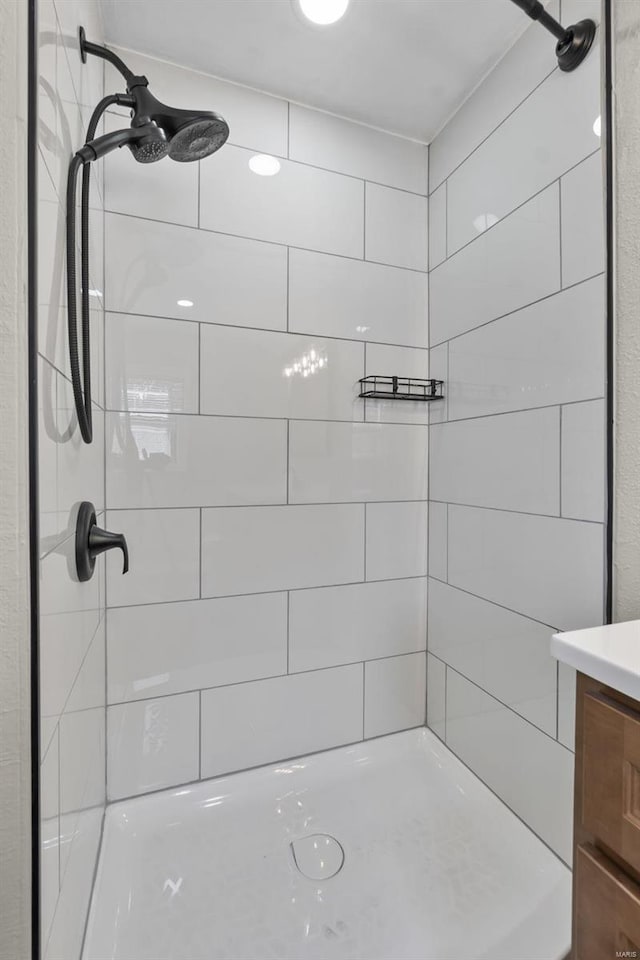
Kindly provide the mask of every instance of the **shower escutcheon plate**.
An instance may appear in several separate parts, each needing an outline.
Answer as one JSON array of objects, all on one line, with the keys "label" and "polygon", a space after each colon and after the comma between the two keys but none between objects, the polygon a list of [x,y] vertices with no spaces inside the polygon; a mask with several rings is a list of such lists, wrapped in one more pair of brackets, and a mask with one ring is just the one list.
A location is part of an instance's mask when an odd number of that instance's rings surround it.
[{"label": "shower escutcheon plate", "polygon": [[345,857],[344,850],[339,842],[331,836],[326,834],[315,834],[290,842],[291,849],[294,862],[298,870],[307,878],[313,880],[325,880],[333,877],[343,868]]}]

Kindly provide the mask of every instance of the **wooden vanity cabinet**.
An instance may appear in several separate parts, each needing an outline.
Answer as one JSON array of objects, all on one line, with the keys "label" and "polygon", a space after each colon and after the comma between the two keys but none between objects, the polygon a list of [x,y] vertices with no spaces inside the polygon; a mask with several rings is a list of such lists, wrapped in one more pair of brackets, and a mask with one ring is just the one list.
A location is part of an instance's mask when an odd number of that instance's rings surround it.
[{"label": "wooden vanity cabinet", "polygon": [[640,958],[640,703],[578,672],[576,708],[576,744],[574,824],[573,923],[572,960],[613,960],[617,957]]}]

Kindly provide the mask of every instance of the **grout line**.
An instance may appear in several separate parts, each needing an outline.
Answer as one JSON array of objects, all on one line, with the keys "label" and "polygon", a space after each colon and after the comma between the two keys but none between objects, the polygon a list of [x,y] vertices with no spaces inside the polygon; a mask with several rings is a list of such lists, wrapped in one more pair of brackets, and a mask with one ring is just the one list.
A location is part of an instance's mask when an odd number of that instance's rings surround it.
[{"label": "grout line", "polygon": [[[159,411],[150,409],[146,410],[110,409],[102,412],[108,417],[113,415],[130,418],[152,418],[166,420],[170,418],[185,417],[212,419],[263,421],[268,423],[279,422],[314,423],[356,425],[362,425],[366,423],[370,428],[381,427],[413,426],[423,428],[428,427],[428,423],[413,421],[390,420],[386,421],[367,421],[360,418],[356,419],[342,419],[322,417],[293,417],[257,414],[201,413],[197,411]],[[398,403],[403,401],[390,401]]]},{"label": "grout line", "polygon": [[447,740],[447,730],[448,708],[448,666],[445,662],[445,700],[444,709],[445,713],[444,720],[444,728],[445,744]]},{"label": "grout line", "polygon": [[290,505],[290,425],[291,421],[287,418],[286,423],[286,505]]},{"label": "grout line", "polygon": [[[400,343],[361,337],[362,338],[349,337],[332,334],[307,332],[302,330],[289,330],[282,328],[251,326],[218,322],[212,323],[168,315],[134,313],[110,309],[105,313],[120,317],[167,320],[187,324],[202,323],[213,329],[219,328],[270,333],[282,335],[290,334],[301,338],[331,340],[340,343],[354,343],[361,344],[366,342],[387,347],[400,347],[407,349],[425,351],[429,349],[427,345]],[[69,382],[71,382],[64,372],[55,366],[47,356],[40,354],[43,360],[45,360]],[[424,274],[426,280],[428,275]]]},{"label": "grout line", "polygon": [[514,609],[499,603],[484,596],[477,594],[454,583],[448,583],[432,575],[428,578],[435,581],[452,589],[499,608],[531,622],[540,625],[553,632],[558,632],[558,628]]},{"label": "grout line", "polygon": [[263,675],[244,680],[238,680],[207,687],[197,687],[177,690],[170,693],[150,693],[149,696],[113,701],[107,704],[107,708],[125,707],[131,704],[185,696],[193,694],[238,687],[265,682],[270,680],[292,678],[350,667],[365,663],[399,659],[426,653],[426,648],[395,653],[391,653],[381,656],[329,664],[328,665],[274,674]]},{"label": "grout line", "polygon": [[563,409],[561,404],[559,407],[559,516],[563,518],[562,489],[563,465],[562,455],[563,435]]},{"label": "grout line", "polygon": [[449,503],[446,503],[446,537],[445,541],[446,563],[446,571],[447,583],[449,583]]},{"label": "grout line", "polygon": [[363,255],[362,259],[365,260],[367,259],[366,254],[366,208],[367,186],[367,182],[365,179],[364,183],[363,200]]},{"label": "grout line", "polygon": [[[600,151],[602,147],[598,147],[570,167],[565,170],[534,193],[529,195],[526,199],[508,211],[494,223],[450,253],[448,243],[449,239],[448,216],[446,222],[447,255],[443,261],[434,267],[434,271],[438,269],[472,244],[491,232],[499,225],[503,223],[529,203],[557,184],[560,190],[560,180],[586,161],[590,159]],[[447,187],[447,199],[448,197],[448,185]]]},{"label": "grout line", "polygon": [[[559,69],[555,65],[550,72],[544,76],[514,108],[493,128],[459,163],[448,172],[446,177],[435,186],[432,191],[430,188],[430,194],[434,192],[445,180],[453,175],[472,155],[478,151],[483,144],[512,116],[516,113],[525,102]],[[430,147],[458,111],[456,111],[449,119],[431,142]],[[470,102],[471,96],[461,104],[460,110],[466,103]]]},{"label": "grout line", "polygon": [[202,690],[198,690],[198,695],[198,780],[202,780]]},{"label": "grout line", "polygon": [[365,738],[365,721],[366,711],[365,707],[366,703],[366,665],[364,660],[362,663],[362,740],[366,739]]},{"label": "grout line", "polygon": [[482,504],[466,503],[434,499],[430,502],[437,503],[446,503],[447,507],[458,507],[463,509],[478,510],[483,510],[505,514],[555,520],[572,523],[588,524],[598,526],[604,526],[604,520],[600,521],[571,517],[566,517],[556,514],[519,510],[511,508],[490,506]]},{"label": "grout line", "polygon": [[[197,373],[198,395],[198,405],[197,414],[201,415],[202,371],[202,357],[201,338],[202,324],[198,322],[198,366]],[[127,410],[127,414],[133,411]]]},{"label": "grout line", "polygon": [[556,740],[559,740],[559,715],[560,703],[559,705],[560,697],[560,662],[556,661],[555,679],[556,685],[555,709],[556,717],[555,716],[556,726],[555,736]]},{"label": "grout line", "polygon": [[286,252],[286,332],[289,333],[290,327],[290,247],[287,245]]},{"label": "grout line", "polygon": [[367,583],[367,504],[365,501],[364,505],[363,541],[363,581]]},{"label": "grout line", "polygon": [[143,607],[155,607],[167,604],[191,602],[261,596],[286,593],[288,590],[293,593],[316,590],[333,589],[344,587],[364,586],[379,583],[395,583],[410,580],[426,580],[426,575],[422,574],[410,577],[387,578],[380,580],[370,580],[366,582],[362,580],[315,585],[311,586],[273,589],[269,590],[257,590],[247,593],[231,594],[197,597],[187,597],[179,599],[164,600],[134,604],[128,604],[110,607],[109,610],[118,610],[139,609]]},{"label": "grout line", "polygon": [[558,231],[559,253],[559,262],[560,284],[561,289],[564,289],[563,264],[562,246],[563,232],[562,207],[562,178],[558,178]]},{"label": "grout line", "polygon": [[535,300],[526,303],[496,317],[494,317],[477,325],[452,336],[439,341],[433,345],[434,348],[445,343],[450,343],[500,320],[505,319],[519,313],[523,312],[531,307],[575,289],[581,286],[592,282],[600,277],[604,277],[606,272],[602,271],[594,275],[587,277],[568,286],[563,289],[559,288]]},{"label": "grout line", "polygon": [[445,258],[439,262],[442,263],[446,262],[449,256],[449,228],[448,219],[449,221],[448,212],[448,178],[444,181],[445,195]]},{"label": "grout line", "polygon": [[[259,243],[282,248],[288,246],[292,249],[350,261],[357,263],[363,263],[362,257],[338,253],[330,250],[323,250],[315,248],[283,243],[283,242],[207,228],[191,224],[185,224],[132,214],[117,210],[107,209],[104,213],[109,216],[116,216],[152,224],[159,223],[176,228],[197,231],[203,234],[246,240],[252,243]],[[374,263],[392,270],[400,270],[425,276],[428,270],[371,260],[367,260],[366,263]]]},{"label": "grout line", "polygon": [[202,599],[202,578],[203,566],[202,562],[203,550],[203,508],[200,506],[199,513],[199,595],[198,599]]},{"label": "grout line", "polygon": [[291,104],[289,100],[287,100],[287,159],[290,160],[291,159],[290,152],[290,146],[291,124],[291,109]]},{"label": "grout line", "polygon": [[286,674],[289,675],[290,671],[290,591],[287,589],[286,600]]},{"label": "grout line", "polygon": [[556,744],[568,753],[573,753],[559,741],[556,738],[554,734],[550,734],[515,710],[514,708],[500,699],[473,680],[444,661],[446,664],[446,668],[459,676],[506,709],[512,714],[541,734],[554,744]]},{"label": "grout line", "polygon": [[[109,506],[109,512],[133,513],[154,511],[237,510],[284,508],[326,507],[347,506],[360,506],[365,502],[361,500],[345,500],[343,501],[316,501],[312,502],[302,501],[236,504],[196,504],[190,505],[116,506]],[[366,502],[375,504],[388,503],[427,503],[427,498],[410,498],[412,499],[382,500],[371,500]],[[478,506],[474,504],[455,504],[458,506],[482,509],[503,509]],[[578,522],[593,523],[601,523],[601,521],[584,520]],[[509,510],[503,512],[522,513],[522,511]],[[531,514],[535,516],[549,516],[544,514]],[[55,552],[55,548],[49,552]]]},{"label": "grout line", "polygon": [[197,180],[197,228],[200,229],[201,225],[201,160],[198,161]]}]

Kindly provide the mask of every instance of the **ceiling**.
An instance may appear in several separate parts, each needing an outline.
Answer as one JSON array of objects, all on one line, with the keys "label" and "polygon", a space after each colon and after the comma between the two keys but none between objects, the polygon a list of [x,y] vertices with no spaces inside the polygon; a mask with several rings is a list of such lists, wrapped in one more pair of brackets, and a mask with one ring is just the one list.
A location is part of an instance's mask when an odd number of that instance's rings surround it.
[{"label": "ceiling", "polygon": [[509,0],[353,0],[343,20],[321,29],[310,24],[295,10],[291,0],[101,0],[108,42],[244,84],[428,143],[530,22]]}]

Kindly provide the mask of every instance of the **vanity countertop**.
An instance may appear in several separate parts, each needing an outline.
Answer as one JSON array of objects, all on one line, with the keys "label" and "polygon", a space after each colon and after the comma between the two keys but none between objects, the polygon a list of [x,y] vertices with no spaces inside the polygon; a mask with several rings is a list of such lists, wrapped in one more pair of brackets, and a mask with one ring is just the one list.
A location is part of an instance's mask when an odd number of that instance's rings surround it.
[{"label": "vanity countertop", "polygon": [[632,698],[640,701],[640,620],[631,621],[555,634],[551,640],[551,653],[555,658],[588,676]]}]

